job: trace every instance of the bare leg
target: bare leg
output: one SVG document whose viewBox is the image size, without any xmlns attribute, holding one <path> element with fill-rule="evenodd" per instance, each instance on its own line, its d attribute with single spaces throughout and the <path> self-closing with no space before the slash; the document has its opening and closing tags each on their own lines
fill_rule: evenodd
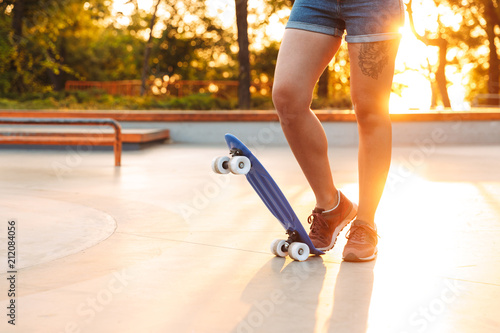
<svg viewBox="0 0 500 333">
<path fill-rule="evenodd" d="M 373 225 L 375 213 L 383 191 L 390 165 L 392 144 L 392 131 L 388 108 L 389 99 L 394 72 L 394 63 L 399 43 L 398 39 L 379 42 L 349 44 L 349 52 L 351 64 L 351 95 L 358 122 L 359 142 L 358 162 L 359 170 L 359 196 L 358 219 Z"/>
<path fill-rule="evenodd" d="M 273 100 L 280 118 L 281 125 L 288 142 L 312 189 L 316 197 L 316 207 L 326 209 L 333 208 L 337 202 L 337 191 L 334 185 L 328 157 L 328 144 L 324 130 L 320 122 L 310 108 L 314 86 L 325 68 L 334 56 L 341 44 L 341 38 L 312 32 L 292 29 L 286 29 L 278 57 L 273 88 Z"/>
</svg>

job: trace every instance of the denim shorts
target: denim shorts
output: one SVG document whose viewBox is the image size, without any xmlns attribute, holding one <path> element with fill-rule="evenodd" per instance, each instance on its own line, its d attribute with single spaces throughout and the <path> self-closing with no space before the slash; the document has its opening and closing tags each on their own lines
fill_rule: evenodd
<svg viewBox="0 0 500 333">
<path fill-rule="evenodd" d="M 350 43 L 361 43 L 381 41 L 400 38 L 399 28 L 404 24 L 404 6 L 402 0 L 296 0 L 293 6 L 286 28 L 298 29 L 342 37 L 347 30 L 346 41 Z"/>
</svg>

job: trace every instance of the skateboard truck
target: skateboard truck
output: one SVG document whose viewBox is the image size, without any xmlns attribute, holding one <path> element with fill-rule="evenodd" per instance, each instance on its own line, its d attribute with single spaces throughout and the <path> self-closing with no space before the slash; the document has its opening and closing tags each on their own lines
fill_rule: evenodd
<svg viewBox="0 0 500 333">
<path fill-rule="evenodd" d="M 310 253 L 310 249 L 307 245 L 301 242 L 301 238 L 300 233 L 296 230 L 287 230 L 286 232 L 288 235 L 288 239 L 286 240 L 275 239 L 271 244 L 271 252 L 276 255 L 282 257 L 286 256 L 288 253 L 292 259 L 301 261 L 306 260 Z"/>
<path fill-rule="evenodd" d="M 230 153 L 231 157 L 227 156 L 223 156 L 214 158 L 212 162 L 212 169 L 215 173 L 222 174 L 226 174 L 230 172 L 234 174 L 241 174 L 246 175 L 250 171 L 251 167 L 251 163 L 249 158 L 245 156 L 244 152 L 240 149 L 235 148 L 231 148 Z"/>
<path fill-rule="evenodd" d="M 231 159 L 234 161 L 232 167 L 229 160 L 222 165 L 226 168 L 237 171 L 232 173 L 240 173 L 239 170 L 242 170 L 247 168 L 248 165 L 248 172 L 250 168 L 250 162 L 241 149 L 233 148 L 231 148 L 230 151 Z"/>
<path fill-rule="evenodd" d="M 244 156 L 243 151 L 240 149 L 235 148 L 231 148 L 230 150 L 230 154 L 232 157 L 237 156 Z"/>
<path fill-rule="evenodd" d="M 298 232 L 294 230 L 287 230 L 286 233 L 288 235 L 288 239 L 284 242 L 282 244 L 281 249 L 283 252 L 287 252 L 290 245 L 295 242 L 299 242 L 300 240 L 300 236 Z"/>
<path fill-rule="evenodd" d="M 300 241 L 300 236 L 297 231 L 293 230 L 289 230 L 285 233 L 287 233 L 289 237 L 288 236 L 287 243 L 291 244 L 291 243 Z"/>
</svg>

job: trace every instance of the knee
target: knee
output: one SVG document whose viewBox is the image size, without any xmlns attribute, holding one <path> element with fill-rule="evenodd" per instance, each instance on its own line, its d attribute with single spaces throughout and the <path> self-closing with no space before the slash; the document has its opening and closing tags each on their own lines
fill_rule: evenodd
<svg viewBox="0 0 500 333">
<path fill-rule="evenodd" d="M 376 101 L 364 100 L 366 101 L 354 102 L 353 103 L 356 115 L 358 126 L 360 131 L 369 132 L 378 129 L 387 128 L 391 128 L 391 122 L 387 105 L 383 105 Z"/>
<path fill-rule="evenodd" d="M 302 113 L 309 111 L 312 98 L 297 84 L 291 83 L 285 83 L 281 84 L 277 83 L 273 86 L 272 95 L 273 102 L 281 122 L 286 123 L 291 120 L 296 118 Z"/>
</svg>

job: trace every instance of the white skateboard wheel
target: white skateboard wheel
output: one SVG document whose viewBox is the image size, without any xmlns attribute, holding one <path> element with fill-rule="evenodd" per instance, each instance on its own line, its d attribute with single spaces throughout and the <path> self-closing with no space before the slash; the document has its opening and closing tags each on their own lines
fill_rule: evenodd
<svg viewBox="0 0 500 333">
<path fill-rule="evenodd" d="M 291 243 L 288 249 L 289 256 L 293 259 L 298 261 L 302 261 L 306 260 L 309 256 L 310 252 L 309 248 L 306 244 L 298 242 L 294 242 L 292 243 Z"/>
<path fill-rule="evenodd" d="M 229 168 L 229 164 L 230 158 L 227 156 L 223 156 L 221 157 L 217 157 L 212 160 L 212 171 L 218 174 L 226 174 L 230 172 Z"/>
<path fill-rule="evenodd" d="M 276 256 L 278 256 L 277 247 L 278 249 L 278 243 L 282 240 L 278 239 L 275 239 L 271 242 L 270 247 L 271 253 L 272 253 Z"/>
<path fill-rule="evenodd" d="M 251 167 L 251 163 L 249 159 L 247 157 L 243 156 L 236 156 L 230 159 L 229 166 L 230 171 L 234 174 L 240 174 L 245 175 L 250 171 Z"/>
<path fill-rule="evenodd" d="M 285 240 L 277 239 L 275 239 L 271 244 L 271 252 L 276 256 L 282 257 L 286 257 L 287 253 L 287 244 Z"/>
</svg>

